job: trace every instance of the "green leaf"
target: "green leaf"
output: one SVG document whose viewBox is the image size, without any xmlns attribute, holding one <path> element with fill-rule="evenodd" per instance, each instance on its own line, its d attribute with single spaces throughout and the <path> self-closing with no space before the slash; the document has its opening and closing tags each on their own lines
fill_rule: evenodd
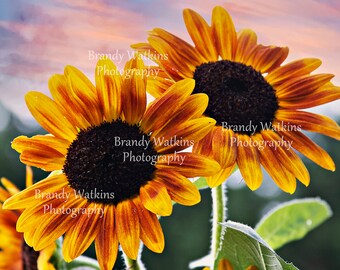
<svg viewBox="0 0 340 270">
<path fill-rule="evenodd" d="M 222 241 L 221 239 L 220 249 L 215 260 L 214 266 L 214 270 L 218 270 L 218 262 L 222 259 L 227 259 L 232 265 L 234 270 L 244 270 L 251 265 L 255 266 L 260 270 L 297 270 L 297 268 L 291 264 L 287 263 L 279 257 L 267 243 L 251 228 L 243 224 L 229 221 L 221 225 L 225 226 Z"/>
<path fill-rule="evenodd" d="M 205 189 L 209 187 L 208 185 L 205 177 L 201 177 L 199 178 L 194 182 L 193 183 L 197 188 L 198 189 Z"/>
<path fill-rule="evenodd" d="M 308 198 L 306 199 L 301 199 L 293 200 L 287 203 L 283 203 L 271 211 L 265 216 L 261 220 L 255 228 L 258 234 L 274 249 L 279 248 L 289 242 L 303 238 L 307 233 L 321 224 L 330 217 L 333 215 L 329 205 L 324 201 L 317 198 Z"/>
</svg>

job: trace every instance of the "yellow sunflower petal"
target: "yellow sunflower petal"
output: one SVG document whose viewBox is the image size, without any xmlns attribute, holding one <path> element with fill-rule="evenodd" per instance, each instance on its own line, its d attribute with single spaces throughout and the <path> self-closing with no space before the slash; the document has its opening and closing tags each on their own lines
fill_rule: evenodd
<svg viewBox="0 0 340 270">
<path fill-rule="evenodd" d="M 65 69 L 65 74 L 67 78 L 68 87 L 74 94 L 77 103 L 82 109 L 82 110 L 86 116 L 87 120 L 93 125 L 99 125 L 103 119 L 96 92 L 93 84 L 88 82 L 88 79 L 78 70 L 74 67 L 68 66 Z"/>
<path fill-rule="evenodd" d="M 293 147 L 298 151 L 307 157 L 320 166 L 328 170 L 335 171 L 335 166 L 334 162 L 327 152 L 315 143 L 302 133 L 298 131 L 291 132 L 282 130 L 278 132 L 281 136 L 283 136 L 285 140 L 290 141 Z"/>
<path fill-rule="evenodd" d="M 130 124 L 134 124 L 138 123 L 141 119 L 145 111 L 146 107 L 146 77 L 143 72 L 144 66 L 143 62 L 137 56 L 126 63 L 125 70 L 123 75 L 122 90 L 122 111 L 124 115 L 125 120 Z"/>
<path fill-rule="evenodd" d="M 148 93 L 152 96 L 156 98 L 158 98 L 169 88 L 174 84 L 174 82 L 164 71 L 159 68 L 158 69 L 158 74 L 155 78 L 152 76 L 149 77 L 147 81 L 147 85 L 146 89 Z"/>
<path fill-rule="evenodd" d="M 214 159 L 220 164 L 222 168 L 226 168 L 229 167 L 235 163 L 237 155 L 236 139 L 237 139 L 233 131 L 229 129 L 221 128 L 223 127 L 219 126 L 215 128 L 214 128 L 212 136 L 213 136 L 212 143 L 212 150 L 214 155 Z"/>
<path fill-rule="evenodd" d="M 77 99 L 74 94 L 72 90 L 68 86 L 68 82 L 66 76 L 58 74 L 55 74 L 49 79 L 48 84 L 51 94 L 56 103 L 59 105 L 62 112 L 69 120 L 73 125 L 81 129 L 85 129 L 91 125 L 87 117 L 87 113 L 83 111 L 83 107 L 76 101 Z"/>
<path fill-rule="evenodd" d="M 50 209 L 44 209 L 44 216 L 46 219 L 36 225 L 37 228 L 34 234 L 33 245 L 36 250 L 40 250 L 46 247 L 51 244 L 59 238 L 66 232 L 70 231 L 70 228 L 75 229 L 74 226 L 78 221 L 77 217 L 70 214 L 59 214 L 59 212 L 66 211 L 70 208 L 70 211 L 76 211 L 72 209 L 78 209 L 86 207 L 86 200 L 82 199 L 71 199 L 63 204 L 56 205 L 52 204 L 52 211 L 49 213 Z M 57 214 L 54 214 L 53 210 L 54 208 Z M 64 245 L 67 245 L 67 243 L 64 242 Z M 48 206 L 51 207 L 51 205 Z"/>
<path fill-rule="evenodd" d="M 70 230 L 66 232 L 65 238 L 63 244 L 63 255 L 66 262 L 69 262 L 84 253 L 94 240 L 99 232 L 98 226 L 100 227 L 103 208 L 100 204 L 92 203 L 86 206 L 86 213 L 80 215 L 77 222 Z"/>
<path fill-rule="evenodd" d="M 260 164 L 258 151 L 254 146 L 253 148 L 252 142 L 250 137 L 246 135 L 238 135 L 237 150 L 238 148 L 237 157 L 237 164 L 241 173 L 242 177 L 243 177 L 247 185 L 251 190 L 255 190 L 259 188 L 262 182 L 262 172 Z"/>
<path fill-rule="evenodd" d="M 261 135 L 262 134 L 257 134 L 251 138 L 257 141 L 259 146 L 258 149 L 259 156 L 261 165 L 262 165 L 274 181 L 282 190 L 291 194 L 295 193 L 296 187 L 296 178 L 286 169 L 281 164 L 280 160 L 278 160 L 275 153 L 264 143 L 265 141 Z"/>
<path fill-rule="evenodd" d="M 59 141 L 63 140 L 55 137 L 49 136 L 35 136 L 31 138 L 27 138 L 26 136 L 18 136 L 12 143 L 12 148 L 16 150 L 21 153 L 20 160 L 25 164 L 41 168 L 47 171 L 59 170 L 62 169 L 65 161 L 65 152 L 69 144 L 70 143 L 65 140 L 62 141 L 68 142 L 64 144 Z"/>
<path fill-rule="evenodd" d="M 156 167 L 160 169 L 166 169 L 173 170 L 181 174 L 186 177 L 190 178 L 200 176 L 208 176 L 212 175 L 216 173 L 221 169 L 220 165 L 216 161 L 206 157 L 192 153 L 185 153 L 181 152 L 179 153 L 162 155 L 157 162 Z"/>
<path fill-rule="evenodd" d="M 136 206 L 140 222 L 140 237 L 144 244 L 152 251 L 157 253 L 161 253 L 164 249 L 165 244 L 163 232 L 157 216 L 153 213 L 144 208 L 138 196 L 132 201 Z"/>
<path fill-rule="evenodd" d="M 228 177 L 232 174 L 236 166 L 236 162 L 233 162 L 235 163 L 229 166 L 230 167 L 223 168 L 217 173 L 213 175 L 206 178 L 208 186 L 211 188 L 214 188 L 220 185 L 225 181 L 226 181 Z"/>
<path fill-rule="evenodd" d="M 122 108 L 121 91 L 122 83 L 122 79 L 120 74 L 117 68 L 111 60 L 105 59 L 98 61 L 96 68 L 95 78 L 98 97 L 103 115 L 105 120 L 109 122 L 118 119 L 121 113 Z"/>
<path fill-rule="evenodd" d="M 294 125 L 298 128 L 314 132 L 317 132 L 333 138 L 339 140 L 340 140 L 340 128 L 336 122 L 328 117 L 308 112 L 303 111 L 289 110 L 284 110 L 282 109 L 277 111 L 276 116 L 278 122 L 282 122 L 290 126 Z"/>
<path fill-rule="evenodd" d="M 197 49 L 206 60 L 211 61 L 216 61 L 218 58 L 218 54 L 216 51 L 212 31 L 207 22 L 203 19 L 201 15 L 190 9 L 184 9 L 183 14 L 184 21 L 188 32 L 195 45 Z M 218 30 L 220 29 L 220 24 L 216 25 L 219 27 Z M 218 17 L 219 13 L 215 16 Z"/>
<path fill-rule="evenodd" d="M 200 202 L 201 198 L 200 194 L 198 190 L 192 182 L 185 177 L 178 173 L 174 171 L 168 170 L 157 170 L 157 177 L 156 181 L 158 181 L 165 185 L 171 199 L 176 202 L 180 204 L 189 206 L 194 205 Z"/>
<path fill-rule="evenodd" d="M 15 194 L 20 192 L 20 191 L 17 186 L 12 183 L 11 181 L 6 178 L 2 177 L 4 178 L 1 178 L 1 182 L 2 184 L 11 195 L 15 195 Z"/>
<path fill-rule="evenodd" d="M 49 262 L 56 248 L 56 244 L 54 243 L 49 246 L 41 251 L 40 251 L 37 263 L 38 270 L 55 270 L 55 269 L 52 263 Z"/>
<path fill-rule="evenodd" d="M 33 171 L 31 167 L 30 166 L 26 166 L 26 187 L 29 187 L 33 185 Z"/>
<path fill-rule="evenodd" d="M 234 269 L 231 264 L 227 259 L 221 259 L 218 264 L 218 270 L 232 270 Z"/>
<path fill-rule="evenodd" d="M 61 112 L 60 107 L 52 100 L 48 97 L 41 93 L 32 91 L 26 94 L 25 99 L 28 107 L 34 118 L 38 121 L 40 125 L 50 133 L 57 137 L 71 141 L 75 139 L 77 131 L 72 125 L 64 116 Z"/>
<path fill-rule="evenodd" d="M 100 229 L 97 237 L 95 241 L 95 246 L 97 259 L 101 269 L 106 270 L 112 270 L 116 261 L 118 252 L 118 239 L 115 227 L 115 207 L 108 204 L 105 208 L 104 215 L 101 222 Z"/>
<path fill-rule="evenodd" d="M 123 250 L 128 257 L 135 260 L 137 259 L 140 240 L 139 241 L 140 233 L 140 227 L 139 220 L 136 207 L 131 200 L 126 200 L 119 203 L 116 208 L 116 230 L 119 241 Z"/>
<path fill-rule="evenodd" d="M 154 213 L 161 216 L 170 216 L 172 212 L 172 204 L 171 199 L 167 191 L 166 187 L 162 184 L 158 182 L 154 181 L 152 181 L 140 188 L 140 197 L 143 204 L 145 208 Z"/>
<path fill-rule="evenodd" d="M 57 191 L 67 186 L 68 182 L 66 176 L 63 174 L 57 175 L 45 178 L 45 179 L 35 184 L 16 194 L 10 198 L 5 202 L 3 207 L 6 209 L 23 209 L 29 207 L 32 203 L 36 203 L 36 198 L 41 198 L 43 192 L 46 194 L 50 193 L 53 194 L 53 192 Z"/>
<path fill-rule="evenodd" d="M 234 24 L 231 17 L 225 9 L 219 6 L 218 6 L 213 9 L 212 16 L 212 32 L 215 39 L 215 42 L 218 54 L 223 58 L 221 59 L 229 60 L 233 60 L 235 55 L 237 42 L 237 36 L 235 30 Z M 210 53 L 215 57 L 213 49 Z M 206 44 L 204 39 L 200 42 L 204 42 L 201 44 Z M 208 58 L 206 59 L 213 60 L 217 60 L 214 58 L 212 59 Z"/>
<path fill-rule="evenodd" d="M 306 186 L 308 186 L 310 181 L 310 177 L 309 173 L 304 164 L 300 158 L 293 150 L 288 148 L 288 146 L 281 144 L 282 138 L 278 134 L 270 130 L 266 130 L 261 132 L 263 139 L 268 142 L 267 145 L 271 148 L 275 155 L 282 165 L 294 175 Z"/>
</svg>

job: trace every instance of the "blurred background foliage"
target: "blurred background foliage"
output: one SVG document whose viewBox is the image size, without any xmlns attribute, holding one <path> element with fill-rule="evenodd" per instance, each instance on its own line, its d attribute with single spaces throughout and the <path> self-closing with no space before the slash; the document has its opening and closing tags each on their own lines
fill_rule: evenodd
<svg viewBox="0 0 340 270">
<path fill-rule="evenodd" d="M 295 198 L 320 197 L 329 203 L 334 213 L 332 218 L 315 230 L 310 233 L 302 240 L 291 243 L 276 252 L 287 261 L 292 262 L 299 268 L 311 270 L 330 269 L 340 269 L 340 227 L 340 170 L 333 173 L 323 169 L 305 159 L 306 165 L 310 172 L 311 178 L 311 185 L 306 189 L 300 182 L 294 196 L 280 192 L 267 176 L 262 186 L 258 191 L 254 192 L 245 187 L 241 176 L 236 172 L 228 182 L 228 213 L 229 219 L 246 224 L 252 227 L 260 220 L 261 216 L 279 203 L 291 200 Z M 154 254 L 144 247 L 143 254 L 143 260 L 148 270 L 187 270 L 190 262 L 208 254 L 210 245 L 210 232 L 211 206 L 210 189 L 201 190 L 202 202 L 193 207 L 187 207 L 176 205 L 172 215 L 161 220 L 166 240 L 166 248 L 162 254 Z M 18 153 L 11 149 L 10 143 L 17 135 L 25 135 L 29 136 L 46 133 L 38 128 L 33 128 L 27 123 L 23 123 L 15 116 L 7 111 L 0 103 L 0 174 L 16 183 L 20 188 L 24 188 L 25 166 L 20 163 Z M 340 159 L 339 142 L 319 135 L 314 137 L 315 141 L 326 149 L 333 158 L 336 164 L 340 167 Z M 40 180 L 47 176 L 45 172 L 34 168 L 34 181 Z M 94 258 L 95 254 L 92 246 L 85 254 Z M 119 258 L 115 270 L 124 269 Z"/>
</svg>

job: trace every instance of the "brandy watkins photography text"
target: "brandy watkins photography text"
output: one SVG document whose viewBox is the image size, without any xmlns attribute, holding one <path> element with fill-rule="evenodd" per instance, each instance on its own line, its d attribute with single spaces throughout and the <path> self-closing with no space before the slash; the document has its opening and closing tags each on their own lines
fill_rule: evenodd
<svg viewBox="0 0 340 270">
<path fill-rule="evenodd" d="M 47 200 L 49 201 L 54 199 L 61 200 L 67 202 L 71 198 L 85 198 L 91 200 L 110 199 L 114 199 L 114 192 L 104 192 L 101 190 L 94 189 L 89 192 L 72 190 L 74 192 L 70 192 L 68 188 L 67 191 L 64 187 L 61 191 L 57 192 L 43 192 L 39 189 L 35 189 L 35 199 L 40 200 Z M 67 207 L 63 205 L 61 208 L 59 204 L 55 205 L 51 203 L 43 205 L 43 214 L 62 215 L 60 214 L 72 216 L 70 218 L 75 218 L 79 215 L 88 215 L 89 217 L 94 214 L 98 214 L 101 219 L 104 215 L 104 209 L 95 207 L 91 208 L 87 207 L 83 208 L 76 207 L 76 208 Z"/>
<path fill-rule="evenodd" d="M 141 139 L 136 140 L 130 139 L 122 139 L 121 137 L 117 136 L 114 137 L 114 143 L 115 147 L 120 147 L 129 148 L 138 147 L 145 150 L 158 146 L 169 147 L 179 147 L 188 148 L 194 145 L 194 140 L 187 140 L 180 137 L 174 136 L 168 139 L 163 138 L 157 138 L 149 139 L 149 137 L 143 135 Z M 177 153 L 176 151 L 171 155 L 162 155 L 158 154 L 152 155 L 146 154 L 142 151 L 141 153 L 137 153 L 131 150 L 129 151 L 123 151 L 123 162 L 145 162 L 154 165 L 158 162 L 161 162 L 169 164 L 175 162 L 182 165 L 186 157 Z"/>
<path fill-rule="evenodd" d="M 106 53 L 97 52 L 93 50 L 88 50 L 88 59 L 90 60 L 97 61 L 103 59 L 111 59 L 114 63 L 118 65 L 125 62 L 129 60 L 138 58 L 143 60 L 145 64 L 147 61 L 162 60 L 168 60 L 168 55 L 166 54 L 152 53 L 150 50 L 142 55 L 143 54 L 137 54 L 133 51 L 129 50 L 119 50 L 117 49 L 110 52 Z M 123 70 L 113 69 L 105 65 L 97 67 L 96 73 L 101 74 L 113 76 L 118 74 L 118 73 L 127 79 L 130 79 L 133 75 L 138 76 L 143 78 L 146 77 L 146 78 L 151 77 L 155 79 L 158 76 L 160 69 L 146 65 L 144 69 L 131 69 Z"/>
<path fill-rule="evenodd" d="M 286 132 L 302 131 L 301 125 L 293 125 L 289 123 L 281 122 L 275 122 L 275 126 L 271 123 L 267 123 L 253 124 L 251 120 L 248 125 L 238 125 L 230 124 L 227 122 L 222 122 L 222 127 L 226 129 L 230 129 L 234 131 L 234 132 L 243 133 L 251 135 L 255 135 L 258 130 L 271 130 L 277 132 L 281 131 Z M 259 151 L 263 150 L 265 146 L 273 148 L 276 150 L 278 147 L 282 147 L 288 150 L 292 148 L 293 141 L 287 140 L 281 135 L 279 140 L 268 140 L 270 141 L 262 140 L 264 141 L 253 140 L 251 136 L 249 141 L 238 140 L 237 137 L 233 137 L 230 143 L 231 145 L 236 144 L 237 147 L 243 146 L 246 147 L 251 146 L 256 147 Z"/>
</svg>

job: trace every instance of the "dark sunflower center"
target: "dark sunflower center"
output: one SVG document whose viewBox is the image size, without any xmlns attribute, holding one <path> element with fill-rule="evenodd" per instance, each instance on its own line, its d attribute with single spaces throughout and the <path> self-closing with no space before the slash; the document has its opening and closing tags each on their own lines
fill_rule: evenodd
<svg viewBox="0 0 340 270">
<path fill-rule="evenodd" d="M 91 127 L 86 130 L 80 131 L 77 138 L 73 141 L 68 150 L 65 164 L 63 169 L 68 179 L 70 186 L 79 194 L 91 202 L 117 205 L 121 201 L 131 198 L 139 194 L 139 189 L 149 181 L 153 179 L 153 175 L 156 169 L 154 165 L 157 153 L 154 149 L 154 145 L 150 139 L 150 136 L 141 132 L 138 126 L 131 126 L 119 120 L 110 123 L 105 122 L 98 126 Z"/>
<path fill-rule="evenodd" d="M 194 73 L 194 77 L 196 84 L 193 93 L 206 93 L 209 97 L 209 103 L 207 108 L 205 114 L 215 119 L 218 125 L 234 130 L 236 132 L 249 135 L 258 132 L 263 129 L 269 128 L 274 118 L 275 113 L 278 108 L 278 103 L 275 91 L 270 84 L 266 82 L 261 73 L 249 66 L 239 63 L 225 60 L 215 62 L 205 63 L 197 67 Z"/>
<path fill-rule="evenodd" d="M 38 258 L 40 253 L 39 252 L 34 250 L 33 248 L 29 246 L 23 241 L 22 248 L 22 256 L 23 270 L 38 270 L 37 263 Z"/>
</svg>

